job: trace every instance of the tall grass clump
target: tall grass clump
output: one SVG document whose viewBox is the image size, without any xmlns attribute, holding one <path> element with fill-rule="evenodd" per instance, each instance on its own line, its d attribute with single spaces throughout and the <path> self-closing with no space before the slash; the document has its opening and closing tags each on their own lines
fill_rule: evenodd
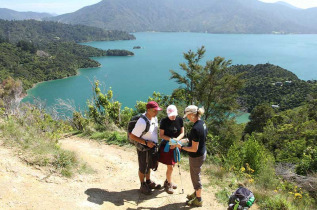
<svg viewBox="0 0 317 210">
<path fill-rule="evenodd" d="M 79 167 L 79 162 L 74 153 L 61 149 L 57 141 L 66 133 L 72 131 L 72 127 L 64 121 L 53 120 L 52 117 L 43 110 L 39 109 L 32 105 L 22 105 L 19 110 L 15 115 L 10 115 L 2 120 L 0 123 L 1 136 L 4 140 L 4 144 L 16 148 L 20 150 L 21 158 L 30 165 L 35 165 L 54 168 L 56 172 L 66 176 L 71 176 L 76 168 Z"/>
</svg>

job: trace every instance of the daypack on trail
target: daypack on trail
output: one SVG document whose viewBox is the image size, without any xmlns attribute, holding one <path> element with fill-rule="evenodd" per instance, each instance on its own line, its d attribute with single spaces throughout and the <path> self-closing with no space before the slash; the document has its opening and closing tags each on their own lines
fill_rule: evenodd
<svg viewBox="0 0 317 210">
<path fill-rule="evenodd" d="M 250 208 L 254 202 L 255 200 L 255 198 L 252 192 L 246 188 L 242 187 L 240 187 L 230 196 L 228 204 L 229 204 L 227 210 L 246 210 Z"/>
<path fill-rule="evenodd" d="M 127 133 L 127 138 L 131 144 L 135 145 L 138 150 L 141 151 L 146 151 L 150 148 L 137 142 L 131 139 L 130 140 L 129 134 L 131 134 L 136 124 L 140 117 L 144 119 L 146 123 L 146 127 L 144 131 L 142 133 L 140 137 L 140 138 L 148 132 L 150 128 L 150 123 L 146 116 L 142 114 L 138 114 L 140 115 L 133 116 L 129 122 L 128 124 Z"/>
</svg>

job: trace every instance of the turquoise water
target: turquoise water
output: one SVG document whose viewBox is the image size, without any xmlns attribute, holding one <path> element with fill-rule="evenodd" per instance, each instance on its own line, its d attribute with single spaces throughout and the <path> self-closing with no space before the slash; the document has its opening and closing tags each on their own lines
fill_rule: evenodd
<svg viewBox="0 0 317 210">
<path fill-rule="evenodd" d="M 92 91 L 90 81 L 97 79 L 103 83 L 106 90 L 111 86 L 114 93 L 114 98 L 123 103 L 123 106 L 134 107 L 137 100 L 145 100 L 155 91 L 166 94 L 170 94 L 174 88 L 179 87 L 174 81 L 170 80 L 170 69 L 179 70 L 179 63 L 185 62 L 182 53 L 191 50 L 195 51 L 204 44 L 206 51 L 204 61 L 212 59 L 216 56 L 221 56 L 232 60 L 233 64 L 250 64 L 269 63 L 277 65 L 293 72 L 301 79 L 307 80 L 312 79 L 317 79 L 317 64 L 315 61 L 317 57 L 317 35 L 267 35 L 223 34 L 185 33 L 149 33 L 135 33 L 136 40 L 124 41 L 98 42 L 84 43 L 87 45 L 103 49 L 126 49 L 134 52 L 136 56 L 126 57 L 102 57 L 94 58 L 102 64 L 100 68 L 79 69 L 79 75 L 59 80 L 51 81 L 38 84 L 35 88 L 28 90 L 28 95 L 23 101 L 28 101 L 33 97 L 38 97 L 46 102 L 48 106 L 55 104 L 57 98 L 72 100 L 77 108 L 85 109 L 86 105 L 86 101 L 92 97 Z M 141 46 L 141 49 L 133 49 L 133 46 Z"/>
</svg>

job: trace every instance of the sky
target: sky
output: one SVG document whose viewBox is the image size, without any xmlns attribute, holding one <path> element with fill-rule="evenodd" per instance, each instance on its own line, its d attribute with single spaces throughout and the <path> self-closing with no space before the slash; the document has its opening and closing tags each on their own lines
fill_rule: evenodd
<svg viewBox="0 0 317 210">
<path fill-rule="evenodd" d="M 102 0 L 0 0 L 0 8 L 4 8 L 11 9 L 17 11 L 23 12 L 27 11 L 38 12 L 44 12 L 54 14 L 63 14 L 72 12 L 76 11 L 81 8 L 86 6 L 95 4 L 101 1 Z"/>
<path fill-rule="evenodd" d="M 26 11 L 41 12 L 45 12 L 55 14 L 61 14 L 68 13 L 76 11 L 81 8 L 89 5 L 96 4 L 102 0 L 0 0 L 0 8 L 6 8 L 18 11 Z M 259 0 L 263 2 L 271 3 L 279 1 L 283 1 L 293 5 L 294 6 L 301 8 L 317 7 L 317 0 Z"/>
<path fill-rule="evenodd" d="M 317 0 L 261 0 L 259 1 L 270 3 L 278 2 L 279 1 L 283 1 L 292 5 L 296 7 L 305 9 L 308 8 L 313 7 L 317 7 Z"/>
</svg>

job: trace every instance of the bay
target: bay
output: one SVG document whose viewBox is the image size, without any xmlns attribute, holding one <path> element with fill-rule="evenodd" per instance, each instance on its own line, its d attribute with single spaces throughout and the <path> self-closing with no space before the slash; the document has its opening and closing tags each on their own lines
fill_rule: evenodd
<svg viewBox="0 0 317 210">
<path fill-rule="evenodd" d="M 216 34 L 194 33 L 169 33 L 145 32 L 143 33 L 135 33 L 136 40 L 122 41 L 98 42 L 83 43 L 83 44 L 102 49 L 126 49 L 134 52 L 135 56 L 125 57 L 104 57 L 92 58 L 101 63 L 101 67 L 96 68 L 80 69 L 77 76 L 70 77 L 64 79 L 39 83 L 33 88 L 27 91 L 29 95 L 22 101 L 30 101 L 34 96 L 45 101 L 48 107 L 56 103 L 56 99 L 72 100 L 76 106 L 82 110 L 86 109 L 86 100 L 92 98 L 92 89 L 91 82 L 97 79 L 104 85 L 102 89 L 106 90 L 111 87 L 114 93 L 114 99 L 120 101 L 125 106 L 133 108 L 137 100 L 145 101 L 154 91 L 166 94 L 170 94 L 178 85 L 175 81 L 169 80 L 170 76 L 169 70 L 172 69 L 181 72 L 178 64 L 184 62 L 183 53 L 189 50 L 195 51 L 200 47 L 204 45 L 207 51 L 204 58 L 204 62 L 218 56 L 224 57 L 232 60 L 233 64 L 252 64 L 269 63 L 280 66 L 295 73 L 301 80 L 317 79 L 317 64 L 315 60 L 317 56 L 317 35 L 269 35 L 247 34 Z M 141 46 L 141 49 L 133 49 L 134 46 Z"/>
</svg>

